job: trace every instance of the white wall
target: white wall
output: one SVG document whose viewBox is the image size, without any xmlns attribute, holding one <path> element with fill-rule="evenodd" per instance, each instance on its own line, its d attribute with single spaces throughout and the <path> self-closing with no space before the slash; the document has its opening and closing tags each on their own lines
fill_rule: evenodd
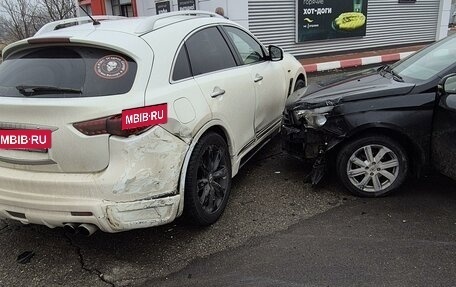
<svg viewBox="0 0 456 287">
<path fill-rule="evenodd" d="M 214 12 L 217 7 L 222 7 L 225 11 L 225 16 L 229 17 L 232 20 L 248 28 L 248 0 L 197 0 L 197 9 L 202 10 Z M 155 1 L 151 0 L 137 0 L 137 4 L 138 12 L 139 16 L 147 16 L 156 15 Z M 178 11 L 178 0 L 172 0 L 172 11 Z"/>
<path fill-rule="evenodd" d="M 105 0 L 105 4 L 106 14 L 108 15 L 112 15 L 113 13 L 112 14 L 112 9 L 111 0 Z"/>
<path fill-rule="evenodd" d="M 454 4 L 451 4 L 450 17 L 449 16 L 450 22 L 451 23 L 455 23 L 455 19 L 456 20 L 454 16 L 453 15 L 456 11 L 456 4 L 452 3 Z"/>
<path fill-rule="evenodd" d="M 448 34 L 448 27 L 450 18 L 451 4 L 451 0 L 441 0 L 440 3 L 440 8 L 436 36 L 436 40 L 439 40 L 445 38 Z"/>
<path fill-rule="evenodd" d="M 221 7 L 223 8 L 225 12 L 225 16 L 228 16 L 227 4 L 228 0 L 198 0 L 198 9 L 208 11 L 215 12 L 215 10 L 217 7 Z"/>
<path fill-rule="evenodd" d="M 228 11 L 227 16 L 232 20 L 242 25 L 246 28 L 250 27 L 249 26 L 248 13 L 248 0 L 227 0 L 227 9 Z"/>
</svg>

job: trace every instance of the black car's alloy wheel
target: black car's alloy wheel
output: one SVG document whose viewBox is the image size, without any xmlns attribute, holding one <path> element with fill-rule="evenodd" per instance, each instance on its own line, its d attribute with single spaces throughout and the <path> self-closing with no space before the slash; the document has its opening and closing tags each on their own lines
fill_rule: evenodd
<svg viewBox="0 0 456 287">
<path fill-rule="evenodd" d="M 231 186 L 231 163 L 228 150 L 227 145 L 222 137 L 215 133 L 209 133 L 201 138 L 192 153 L 187 171 L 185 191 L 185 204 L 184 211 L 187 218 L 197 225 L 209 225 L 215 222 L 220 217 L 224 210 L 228 200 Z"/>
<path fill-rule="evenodd" d="M 368 136 L 356 140 L 344 146 L 339 154 L 337 164 L 337 170 L 339 177 L 344 185 L 353 193 L 360 196 L 371 197 L 383 196 L 397 189 L 405 180 L 408 170 L 408 163 L 406 154 L 402 146 L 392 139 L 386 137 L 372 136 Z"/>
</svg>

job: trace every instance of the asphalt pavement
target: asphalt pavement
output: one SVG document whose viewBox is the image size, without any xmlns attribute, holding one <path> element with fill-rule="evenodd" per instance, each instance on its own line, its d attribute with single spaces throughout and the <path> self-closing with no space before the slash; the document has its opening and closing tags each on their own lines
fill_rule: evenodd
<svg viewBox="0 0 456 287">
<path fill-rule="evenodd" d="M 184 269 L 179 272 L 163 277 L 159 280 L 148 280 L 145 286 L 336 286 L 456 286 L 456 182 L 440 175 L 432 174 L 419 180 L 409 180 L 403 188 L 388 197 L 373 199 L 354 198 L 343 202 L 344 204 L 308 219 L 303 219 L 285 231 L 277 232 L 270 236 L 258 237 L 240 247 L 195 260 Z M 326 78 L 355 73 L 360 69 L 319 73 L 310 81 L 318 81 Z M 333 176 L 327 176 L 322 186 L 334 185 L 343 194 L 343 189 Z"/>
<path fill-rule="evenodd" d="M 330 175 L 320 187 L 312 187 L 306 180 L 309 170 L 308 166 L 283 154 L 280 147 L 280 140 L 276 138 L 254 157 L 240 172 L 234 180 L 230 200 L 225 213 L 219 222 L 208 228 L 193 227 L 180 220 L 168 225 L 116 234 L 96 233 L 92 237 L 68 236 L 60 228 L 52 230 L 42 226 L 25 226 L 13 221 L 0 221 L 0 286 L 244 286 L 455 286 L 456 220 L 456 183 L 441 176 L 434 176 L 418 181 L 411 181 L 399 192 L 386 198 L 367 200 L 353 197 Z M 312 75 L 311 81 L 353 73 L 351 70 Z M 17 257 L 26 251 L 30 251 L 34 254 L 26 264 L 17 263 Z"/>
<path fill-rule="evenodd" d="M 279 139 L 277 138 L 247 164 L 234 179 L 229 203 L 223 217 L 215 224 L 207 228 L 199 228 L 190 226 L 181 220 L 164 226 L 113 234 L 98 232 L 88 238 L 80 236 L 69 236 L 60 228 L 52 230 L 44 226 L 25 226 L 13 221 L 0 221 L 0 244 L 2 252 L 0 258 L 0 286 L 143 286 L 155 286 L 154 281 L 169 274 L 180 270 L 196 259 L 244 245 L 253 239 L 284 230 L 300 221 L 333 208 L 353 198 L 346 192 L 338 190 L 337 184 L 333 184 L 317 189 L 311 187 L 306 181 L 309 168 L 300 162 L 287 157 L 281 152 Z M 28 250 L 35 254 L 27 264 L 18 264 L 17 257 Z"/>
<path fill-rule="evenodd" d="M 454 182 L 437 175 L 408 185 L 399 192 L 389 197 L 377 199 L 358 199 L 298 223 L 284 232 L 257 239 L 239 248 L 223 252 L 207 258 L 196 260 L 185 269 L 158 282 L 150 281 L 145 285 L 154 286 L 399 286 L 456 286 L 456 186 Z"/>
</svg>

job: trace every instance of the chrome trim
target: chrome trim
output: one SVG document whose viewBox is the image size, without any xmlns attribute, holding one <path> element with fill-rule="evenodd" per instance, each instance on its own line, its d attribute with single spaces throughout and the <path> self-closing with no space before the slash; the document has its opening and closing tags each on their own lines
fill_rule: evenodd
<svg viewBox="0 0 456 287">
<path fill-rule="evenodd" d="M 48 153 L 48 149 L 36 149 L 20 148 L 12 148 L 7 150 L 22 151 L 30 152 L 41 153 Z M 0 150 L 4 150 L 5 149 L 0 149 Z"/>
<path fill-rule="evenodd" d="M 282 118 L 282 116 L 281 116 L 275 120 L 269 125 L 265 127 L 261 130 L 257 132 L 256 133 L 256 138 L 260 138 L 262 137 L 270 131 L 278 124 L 281 122 Z"/>
<path fill-rule="evenodd" d="M 47 126 L 41 125 L 32 124 L 18 123 L 4 122 L 0 122 L 0 130 L 48 130 L 55 131 L 59 129 L 56 127 Z"/>
<path fill-rule="evenodd" d="M 0 161 L 11 164 L 22 165 L 31 165 L 35 166 L 40 165 L 45 165 L 56 164 L 56 162 L 50 159 L 38 160 L 33 160 L 17 159 L 13 159 L 0 156 Z"/>
<path fill-rule="evenodd" d="M 243 147 L 241 149 L 238 153 L 237 155 L 239 156 L 242 153 L 253 145 L 256 141 L 256 139 L 254 138 Z"/>
<path fill-rule="evenodd" d="M 259 140 L 264 136 L 270 132 L 272 130 L 273 130 L 278 124 L 280 129 L 280 124 L 282 119 L 280 116 L 279 118 L 273 121 L 272 124 L 269 125 L 262 129 L 260 132 L 256 133 L 255 138 L 253 139 L 249 142 L 239 151 L 237 155 L 239 156 L 240 155 L 246 150 L 247 150 Z"/>
<path fill-rule="evenodd" d="M 245 30 L 239 26 L 234 25 L 230 23 L 211 23 L 199 27 L 193 30 L 186 35 L 179 45 L 173 59 L 172 66 L 169 77 L 169 83 L 174 84 L 193 79 L 201 78 L 200 77 L 217 73 L 231 70 L 244 67 L 267 63 L 268 61 L 264 60 L 257 62 L 246 64 L 242 64 L 232 67 L 214 71 L 198 75 L 175 81 L 171 78 L 174 72 L 174 68 L 176 63 L 177 57 L 182 47 L 189 38 L 196 33 L 204 29 L 212 27 L 220 27 L 227 26 L 239 29 L 245 32 L 250 36 L 260 45 L 263 51 L 266 56 L 265 50 L 266 51 L 265 47 L 259 42 L 255 36 L 248 31 Z"/>
</svg>

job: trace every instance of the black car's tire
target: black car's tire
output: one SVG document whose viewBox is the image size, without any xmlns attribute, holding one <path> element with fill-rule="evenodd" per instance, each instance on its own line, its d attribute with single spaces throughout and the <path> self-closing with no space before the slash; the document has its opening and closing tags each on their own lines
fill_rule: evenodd
<svg viewBox="0 0 456 287">
<path fill-rule="evenodd" d="M 408 160 L 407 155 L 403 147 L 394 140 L 388 137 L 381 136 L 369 135 L 350 142 L 342 147 L 337 157 L 336 167 L 338 176 L 345 187 L 355 195 L 365 197 L 377 197 L 384 196 L 392 192 L 401 186 L 405 180 L 408 173 Z"/>
<path fill-rule="evenodd" d="M 296 91 L 300 89 L 305 87 L 306 85 L 305 81 L 302 79 L 297 79 L 296 83 L 295 84 L 294 91 Z"/>
<path fill-rule="evenodd" d="M 202 226 L 206 226 L 212 224 L 217 221 L 222 214 L 226 206 L 229 197 L 231 186 L 231 162 L 227 145 L 223 137 L 215 133 L 208 133 L 202 137 L 196 145 L 191 155 L 186 174 L 184 204 L 184 215 L 191 223 Z"/>
</svg>

